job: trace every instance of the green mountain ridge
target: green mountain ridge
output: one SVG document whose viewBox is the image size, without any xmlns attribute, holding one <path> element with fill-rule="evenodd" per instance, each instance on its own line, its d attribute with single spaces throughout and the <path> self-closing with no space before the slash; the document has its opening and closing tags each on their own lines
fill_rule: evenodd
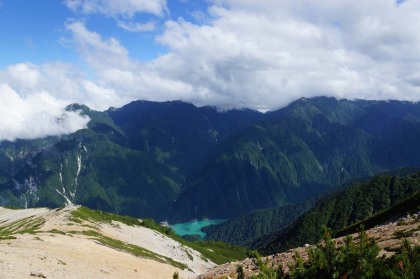
<svg viewBox="0 0 420 279">
<path fill-rule="evenodd" d="M 213 156 L 201 170 L 190 177 L 188 183 L 189 187 L 181 193 L 174 205 L 172 220 L 178 220 L 198 218 L 230 218 L 257 209 L 276 207 L 290 203 L 300 202 L 341 185 L 354 178 L 371 176 L 385 171 L 407 166 L 418 166 L 420 162 L 416 139 L 420 137 L 420 123 L 416 117 L 420 116 L 418 104 L 395 102 L 339 101 L 329 98 L 315 98 L 313 99 L 302 99 L 281 110 L 266 115 L 267 120 L 255 124 L 236 133 L 219 145 Z M 377 131 L 373 128 L 377 126 L 387 127 Z M 383 117 L 384 111 L 389 111 L 388 117 Z M 407 115 L 402 114 L 407 105 Z"/>
<path fill-rule="evenodd" d="M 168 219 L 172 222 L 185 221 L 196 218 L 230 218 L 254 210 L 301 202 L 325 191 L 334 189 L 354 178 L 370 176 L 384 171 L 407 166 L 420 166 L 420 154 L 416 146 L 420 139 L 420 105 L 405 102 L 352 101 L 321 97 L 298 100 L 287 107 L 274 112 L 262 113 L 249 110 L 236 110 L 223 112 L 211 107 L 198 107 L 178 101 L 161 103 L 137 101 L 120 108 L 99 112 L 77 104 L 70 105 L 67 109 L 81 112 L 91 118 L 87 128 L 69 135 L 42 139 L 0 143 L 0 204 L 24 207 L 37 206 L 57 207 L 69 202 L 136 217 L 152 217 L 160 220 Z"/>
<path fill-rule="evenodd" d="M 411 207 L 415 207 L 419 210 L 418 204 L 413 204 L 412 200 L 418 200 L 418 196 L 420 191 L 420 172 L 418 172 L 403 176 L 398 176 L 380 175 L 368 181 L 357 184 L 319 200 L 309 211 L 305 213 L 289 226 L 278 231 L 258 238 L 253 242 L 251 246 L 258 249 L 265 254 L 271 254 L 289 249 L 293 247 L 297 247 L 307 243 L 311 244 L 316 243 L 322 238 L 322 229 L 324 226 L 336 231 L 342 231 L 341 235 L 346 232 L 345 228 L 349 227 L 353 227 L 353 232 L 359 228 L 354 228 L 355 224 L 375 216 L 392 208 L 394 209 L 383 218 L 376 219 L 376 225 L 382 222 L 389 220 L 392 216 L 392 212 L 400 214 L 407 213 L 407 207 L 401 207 L 398 203 L 405 200 Z"/>
<path fill-rule="evenodd" d="M 291 204 L 275 208 L 271 208 L 255 210 L 245 214 L 232 218 L 225 222 L 217 225 L 212 225 L 202 228 L 206 235 L 206 239 L 210 240 L 221 241 L 238 244 L 248 247 L 252 246 L 254 241 L 261 237 L 275 233 L 289 226 L 305 213 L 311 210 L 317 202 L 328 197 L 337 195 L 337 193 L 343 193 L 344 190 L 363 183 L 368 183 L 371 179 L 369 176 L 364 178 L 354 179 L 349 180 L 346 184 L 339 188 L 337 188 L 301 203 Z M 418 168 L 403 168 L 379 174 L 389 176 L 405 176 L 418 172 Z M 354 233 L 359 229 L 358 225 L 351 225 L 355 226 Z"/>
<path fill-rule="evenodd" d="M 311 199 L 306 202 L 282 206 L 278 208 L 259 209 L 246 214 L 241 215 L 231 219 L 221 224 L 207 226 L 201 229 L 206 233 L 206 240 L 222 241 L 247 246 L 251 240 L 276 231 L 289 225 L 295 221 L 299 217 L 306 212 L 311 209 L 315 202 L 315 199 Z"/>
<path fill-rule="evenodd" d="M 74 104 L 67 107 L 68 110 L 78 111 L 90 117 L 88 128 L 66 136 L 32 141 L 0 142 L 0 195 L 2 204 L 23 207 L 40 206 L 57 207 L 70 202 L 104 210 L 140 217 L 153 217 L 159 219 L 167 219 L 170 204 L 175 200 L 183 185 L 185 176 L 199 164 L 222 138 L 232 132 L 255 121 L 261 117 L 261 113 L 247 110 L 219 113 L 216 109 L 207 107 L 199 108 L 180 102 L 155 103 L 139 101 L 130 104 L 120 109 L 112 109 L 102 112 L 94 111 L 83 105 Z M 10 154 L 19 153 L 20 158 L 12 158 Z"/>
</svg>

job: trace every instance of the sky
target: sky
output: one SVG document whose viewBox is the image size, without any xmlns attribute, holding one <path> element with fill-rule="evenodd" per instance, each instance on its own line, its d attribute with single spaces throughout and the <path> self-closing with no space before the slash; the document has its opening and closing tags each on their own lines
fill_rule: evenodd
<svg viewBox="0 0 420 279">
<path fill-rule="evenodd" d="M 212 105 L 222 110 L 248 108 L 264 111 L 278 109 L 301 97 L 330 96 L 335 98 L 420 101 L 420 0 L 372 0 L 364 1 L 342 0 L 80 0 L 0 0 L 0 140 L 28 139 L 70 133 L 86 126 L 89 120 L 78 113 L 64 111 L 67 105 L 73 103 L 84 104 L 95 110 L 105 110 L 112 106 L 120 107 L 134 100 L 148 100 L 155 101 L 182 100 L 199 106 Z"/>
</svg>

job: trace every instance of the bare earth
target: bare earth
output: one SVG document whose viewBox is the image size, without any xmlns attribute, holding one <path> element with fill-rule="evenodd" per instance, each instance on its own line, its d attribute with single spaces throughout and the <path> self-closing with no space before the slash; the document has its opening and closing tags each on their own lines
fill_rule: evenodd
<svg viewBox="0 0 420 279">
<path fill-rule="evenodd" d="M 407 216 L 380 226 L 367 230 L 367 235 L 376 240 L 378 245 L 381 249 L 380 255 L 390 255 L 393 253 L 388 251 L 393 250 L 400 247 L 401 243 L 401 238 L 396 235 L 409 231 L 411 236 L 405 238 L 413 244 L 420 245 L 420 213 L 412 216 Z M 258 273 L 258 269 L 253 259 L 245 259 L 245 261 L 229 263 L 218 266 L 197 278 L 201 279 L 236 278 L 236 269 L 238 265 L 242 265 L 246 276 L 250 276 Z M 299 252 L 303 259 L 307 259 L 307 255 L 308 247 L 300 247 L 286 252 L 273 255 L 263 258 L 263 260 L 267 261 L 268 265 L 277 268 L 280 264 L 287 273 L 288 269 L 289 264 L 294 264 L 293 256 L 296 251 Z M 343 238 L 337 238 L 336 241 L 339 246 L 343 242 Z M 354 240 L 357 236 L 357 234 L 353 234 Z"/>
<path fill-rule="evenodd" d="M 0 278 L 143 278 L 147 279 L 166 278 L 172 278 L 173 273 L 177 270 L 182 278 L 193 278 L 216 266 L 211 262 L 205 262 L 199 253 L 155 231 L 141 227 L 132 227 L 119 223 L 107 224 L 90 222 L 84 225 L 69 221 L 70 212 L 78 207 L 72 206 L 59 211 L 40 208 L 41 209 L 12 210 L 0 208 L 0 228 L 24 220 L 41 220 L 45 221 L 35 234 L 31 233 L 22 233 L 12 234 L 17 239 L 6 239 L 0 240 Z M 75 231 L 87 231 L 86 225 L 105 236 L 144 248 L 163 256 L 168 257 L 187 265 L 188 269 L 180 270 L 169 264 L 135 256 L 124 251 L 114 249 L 103 245 L 91 237 L 75 233 Z M 188 256 L 187 251 L 193 259 Z"/>
</svg>

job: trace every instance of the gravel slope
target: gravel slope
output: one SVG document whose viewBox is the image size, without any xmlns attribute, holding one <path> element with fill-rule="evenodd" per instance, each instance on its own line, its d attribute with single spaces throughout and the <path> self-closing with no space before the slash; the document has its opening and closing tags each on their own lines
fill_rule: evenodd
<svg viewBox="0 0 420 279">
<path fill-rule="evenodd" d="M 70 221 L 71 211 L 76 210 L 78 206 L 71 206 L 61 210 L 52 210 L 43 208 L 20 210 L 13 210 L 0 208 L 0 229 L 11 228 L 16 232 L 25 228 L 24 224 L 33 223 L 42 223 L 35 233 L 31 232 L 11 234 L 17 239 L 0 239 L 0 278 L 146 278 L 172 278 L 173 272 L 178 271 L 182 278 L 193 278 L 216 265 L 211 262 L 205 262 L 199 253 L 155 231 L 142 227 L 133 227 L 117 222 L 111 224 L 87 222 L 81 224 Z M 78 233 L 87 230 L 92 230 L 107 237 L 144 248 L 157 254 L 171 258 L 176 261 L 187 265 L 189 269 L 181 270 L 169 264 L 135 256 L 129 253 L 102 245 L 94 238 Z"/>
</svg>

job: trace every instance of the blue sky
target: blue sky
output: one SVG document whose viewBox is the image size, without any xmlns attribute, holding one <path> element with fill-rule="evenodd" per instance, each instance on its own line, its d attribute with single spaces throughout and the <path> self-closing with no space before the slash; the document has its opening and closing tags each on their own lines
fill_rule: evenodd
<svg viewBox="0 0 420 279">
<path fill-rule="evenodd" d="M 58 43 L 60 32 L 63 28 L 63 20 L 70 15 L 69 11 L 58 1 L 50 0 L 42 0 L 43 5 L 37 4 L 42 1 L 15 0 L 7 0 L 1 2 L 0 11 L 0 36 L 3 42 L 0 46 L 1 58 L 1 66 L 5 67 L 11 64 L 18 63 L 24 61 L 32 61 L 35 63 L 50 61 L 52 59 L 63 59 L 65 52 Z"/>
<path fill-rule="evenodd" d="M 215 106 L 223 110 L 249 108 L 264 111 L 280 108 L 301 97 L 330 96 L 335 98 L 420 101 L 420 38 L 416 35 L 420 29 L 420 0 L 371 0 L 367 1 L 337 0 L 142 0 L 0 0 L 0 111 L 4 113 L 0 119 L 0 139 L 31 138 L 72 132 L 86 125 L 88 120 L 75 113 L 68 113 L 63 109 L 70 103 L 83 103 L 96 110 L 104 110 L 112 106 L 118 107 L 137 99 L 156 101 L 181 100 L 200 106 L 207 105 Z M 67 120 L 59 124 L 54 120 L 64 115 Z"/>
<path fill-rule="evenodd" d="M 162 28 L 161 24 L 165 21 L 171 19 L 183 18 L 197 23 L 192 14 L 201 11 L 205 11 L 207 6 L 205 1 L 193 1 L 193 3 L 175 0 L 167 3 L 168 12 L 161 17 L 146 13 L 138 13 L 129 21 L 144 22 L 151 21 L 156 22 L 156 30 L 148 32 L 134 32 L 124 31 L 116 25 L 115 19 L 102 15 L 86 15 L 72 11 L 60 0 L 2 0 L 0 7 L 0 37 L 4 43 L 0 45 L 1 60 L 0 67 L 4 68 L 11 64 L 23 62 L 30 62 L 38 64 L 54 61 L 77 62 L 77 52 L 67 47 L 62 41 L 68 34 L 65 29 L 65 21 L 79 19 L 85 21 L 86 25 L 105 36 L 115 37 L 127 47 L 133 57 L 142 61 L 148 61 L 166 52 L 167 48 L 155 42 L 154 37 Z"/>
</svg>

